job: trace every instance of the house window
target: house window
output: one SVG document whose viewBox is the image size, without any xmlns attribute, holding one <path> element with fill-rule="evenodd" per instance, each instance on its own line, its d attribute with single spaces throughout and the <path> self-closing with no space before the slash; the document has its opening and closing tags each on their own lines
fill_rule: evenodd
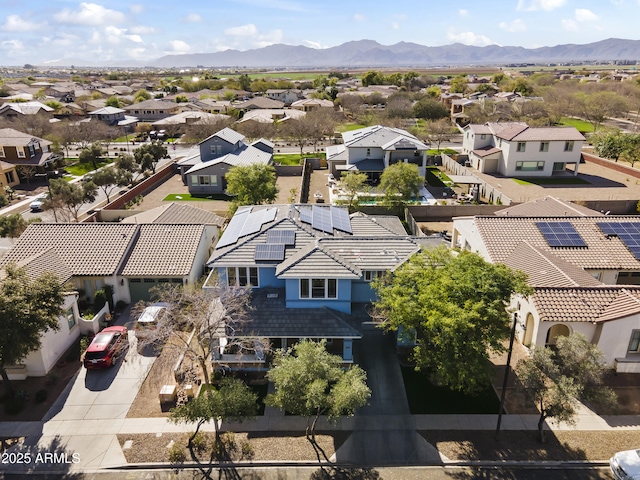
<svg viewBox="0 0 640 480">
<path fill-rule="evenodd" d="M 68 327 L 70 330 L 75 326 L 76 322 L 76 321 L 73 308 L 69 308 L 66 312 L 65 315 L 68 323 Z"/>
<path fill-rule="evenodd" d="M 36 156 L 35 155 L 35 146 L 33 144 L 29 144 L 28 147 L 30 155 L 30 157 Z"/>
<path fill-rule="evenodd" d="M 370 282 L 374 280 L 379 277 L 383 276 L 385 272 L 383 271 L 369 271 L 365 270 L 364 273 L 364 281 L 366 282 Z"/>
<path fill-rule="evenodd" d="M 549 148 L 549 142 L 541 142 L 540 145 L 540 152 L 548 152 Z"/>
<path fill-rule="evenodd" d="M 218 182 L 217 181 L 217 175 L 210 175 L 210 185 L 215 186 L 217 186 Z"/>
<path fill-rule="evenodd" d="M 486 138 L 486 134 L 481 134 L 480 136 L 481 140 L 484 140 Z"/>
<path fill-rule="evenodd" d="M 222 152 L 222 145 L 211 145 L 211 153 L 214 155 L 220 155 Z"/>
<path fill-rule="evenodd" d="M 14 172 L 12 171 L 8 171 L 10 172 L 5 172 L 5 176 L 8 184 L 9 183 L 10 184 L 14 182 Z"/>
<path fill-rule="evenodd" d="M 638 353 L 640 350 L 640 330 L 634 330 L 632 333 L 631 338 L 628 349 L 629 352 Z"/>
<path fill-rule="evenodd" d="M 191 175 L 191 181 L 192 185 L 198 185 L 198 180 L 199 176 L 197 175 Z"/>
<path fill-rule="evenodd" d="M 202 175 L 198 176 L 198 184 L 201 185 L 209 185 L 210 183 L 210 176 L 208 175 Z"/>
<path fill-rule="evenodd" d="M 518 142 L 517 145 L 517 152 L 525 152 L 526 144 L 526 142 Z"/>
<path fill-rule="evenodd" d="M 24 158 L 26 157 L 24 149 L 17 148 L 17 154 L 18 158 Z"/>
<path fill-rule="evenodd" d="M 539 162 L 531 161 L 520 161 L 516 162 L 516 166 L 515 171 L 540 171 L 544 170 L 544 162 L 538 161 Z"/>
<path fill-rule="evenodd" d="M 367 148 L 366 155 L 368 158 L 371 154 L 371 149 L 369 148 Z"/>
<path fill-rule="evenodd" d="M 564 150 L 565 152 L 569 152 L 573 151 L 574 143 L 574 141 L 566 141 L 565 143 Z"/>
<path fill-rule="evenodd" d="M 0 158 L 4 158 L 5 156 L 4 148 L 0 146 Z"/>
<path fill-rule="evenodd" d="M 227 267 L 227 282 L 229 286 L 244 286 L 259 287 L 258 271 L 258 267 Z"/>
<path fill-rule="evenodd" d="M 316 299 L 337 298 L 337 279 L 300 279 L 300 298 L 312 298 Z"/>
</svg>

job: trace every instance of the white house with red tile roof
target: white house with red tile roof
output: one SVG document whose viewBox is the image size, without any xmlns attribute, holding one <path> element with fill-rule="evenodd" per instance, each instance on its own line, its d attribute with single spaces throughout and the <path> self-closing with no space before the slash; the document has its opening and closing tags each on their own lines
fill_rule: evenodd
<svg viewBox="0 0 640 480">
<path fill-rule="evenodd" d="M 608 216 L 578 208 L 572 209 L 565 206 L 563 214 L 558 213 L 559 202 L 550 202 L 552 208 L 548 216 L 541 216 L 539 203 L 530 207 L 532 216 L 519 216 L 528 209 L 523 206 L 516 211 L 492 216 L 458 217 L 453 222 L 452 246 L 476 252 L 491 263 L 501 263 L 527 274 L 529 283 L 535 291 L 529 298 L 514 297 L 511 306 L 519 315 L 518 337 L 526 347 L 554 344 L 557 336 L 579 331 L 604 352 L 606 361 L 620 372 L 640 373 L 640 218 L 633 216 Z"/>
<path fill-rule="evenodd" d="M 569 166 L 573 174 L 577 176 L 582 147 L 586 138 L 574 127 L 531 127 L 521 122 L 513 122 L 497 123 L 489 122 L 481 125 L 474 124 L 467 125 L 463 130 L 463 154 L 467 154 L 472 167 L 483 173 L 495 173 L 508 177 L 543 177 L 564 173 Z"/>
</svg>

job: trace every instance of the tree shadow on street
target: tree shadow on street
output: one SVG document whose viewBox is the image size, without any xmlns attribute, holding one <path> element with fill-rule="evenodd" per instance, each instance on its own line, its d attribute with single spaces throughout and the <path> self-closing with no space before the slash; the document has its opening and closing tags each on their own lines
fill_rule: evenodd
<svg viewBox="0 0 640 480">
<path fill-rule="evenodd" d="M 381 479 L 379 472 L 377 470 L 369 468 L 352 467 L 344 467 L 328 466 L 326 467 L 322 467 L 310 475 L 310 480 L 377 480 Z"/>
</svg>

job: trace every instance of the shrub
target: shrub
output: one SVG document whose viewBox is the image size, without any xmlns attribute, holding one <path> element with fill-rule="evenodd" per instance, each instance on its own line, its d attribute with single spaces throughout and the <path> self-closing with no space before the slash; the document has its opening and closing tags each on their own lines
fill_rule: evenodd
<svg viewBox="0 0 640 480">
<path fill-rule="evenodd" d="M 175 464 L 179 464 L 184 462 L 186 458 L 186 454 L 184 449 L 180 444 L 174 443 L 169 450 L 169 459 L 170 463 Z"/>
<path fill-rule="evenodd" d="M 5 413 L 8 415 L 15 415 L 19 413 L 24 409 L 25 403 L 23 399 L 19 399 L 16 395 L 14 398 L 11 398 L 5 401 L 4 406 Z"/>
<path fill-rule="evenodd" d="M 254 451 L 252 446 L 251 445 L 248 441 L 243 441 L 241 444 L 241 450 L 242 458 L 251 459 L 252 459 L 254 455 Z"/>
<path fill-rule="evenodd" d="M 8 205 L 9 201 L 5 195 L 4 194 L 0 194 L 0 207 L 4 207 L 4 206 Z"/>
<path fill-rule="evenodd" d="M 205 450 L 207 445 L 207 437 L 205 433 L 200 431 L 195 435 L 195 436 L 192 441 L 192 443 L 193 447 L 196 451 L 201 452 Z"/>
<path fill-rule="evenodd" d="M 59 379 L 58 375 L 55 372 L 51 371 L 50 372 L 46 374 L 46 382 L 44 382 L 48 385 L 53 385 L 57 383 Z"/>
<path fill-rule="evenodd" d="M 41 389 L 36 392 L 35 397 L 35 399 L 34 397 L 36 403 L 42 403 L 46 401 L 48 394 L 47 390 L 45 389 Z"/>
<path fill-rule="evenodd" d="M 104 289 L 100 289 L 95 292 L 94 299 L 94 310 L 96 314 L 100 309 L 102 309 L 107 301 L 107 297 L 106 293 Z"/>
<path fill-rule="evenodd" d="M 127 304 L 123 300 L 119 300 L 116 304 L 116 311 L 122 311 L 126 308 Z"/>
</svg>

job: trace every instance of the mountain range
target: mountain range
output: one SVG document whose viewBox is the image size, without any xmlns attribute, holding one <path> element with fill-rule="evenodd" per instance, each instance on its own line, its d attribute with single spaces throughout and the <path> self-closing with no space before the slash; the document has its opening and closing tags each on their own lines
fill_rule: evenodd
<svg viewBox="0 0 640 480">
<path fill-rule="evenodd" d="M 351 41 L 331 48 L 317 49 L 301 46 L 278 44 L 246 51 L 228 50 L 219 52 L 175 55 L 164 56 L 145 65 L 159 68 L 202 66 L 206 67 L 271 68 L 281 67 L 312 68 L 427 67 L 461 65 L 503 65 L 517 63 L 543 63 L 630 60 L 640 60 L 640 40 L 632 40 L 611 38 L 588 44 L 569 44 L 529 49 L 524 47 L 491 45 L 482 47 L 470 46 L 458 43 L 442 46 L 430 47 L 415 43 L 401 42 L 387 46 L 372 40 Z"/>
</svg>

